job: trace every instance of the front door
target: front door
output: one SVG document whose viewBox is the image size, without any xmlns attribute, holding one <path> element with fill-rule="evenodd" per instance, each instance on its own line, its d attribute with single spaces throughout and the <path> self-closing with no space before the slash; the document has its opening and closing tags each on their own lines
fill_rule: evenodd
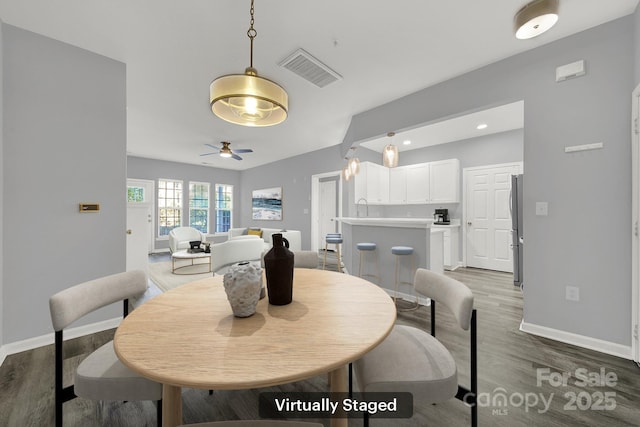
<svg viewBox="0 0 640 427">
<path fill-rule="evenodd" d="M 466 266 L 508 272 L 513 272 L 513 254 L 511 246 L 512 240 L 511 230 L 512 226 L 510 210 L 510 197 L 511 175 L 520 173 L 520 164 L 508 164 L 465 169 L 465 220 L 464 224 L 466 239 Z"/>
<path fill-rule="evenodd" d="M 148 256 L 154 249 L 153 219 L 154 199 L 154 181 L 127 179 L 127 206 L 126 267 L 127 271 L 136 270 L 142 270 L 147 272 Z"/>
</svg>

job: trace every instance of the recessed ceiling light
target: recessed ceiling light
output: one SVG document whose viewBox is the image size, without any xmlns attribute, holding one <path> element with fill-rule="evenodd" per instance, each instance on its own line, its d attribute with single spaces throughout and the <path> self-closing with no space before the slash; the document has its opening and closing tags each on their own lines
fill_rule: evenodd
<svg viewBox="0 0 640 427">
<path fill-rule="evenodd" d="M 489 126 L 485 123 L 483 123 L 478 125 L 477 124 L 477 129 L 480 130 L 486 129 Z"/>
<path fill-rule="evenodd" d="M 410 145 L 411 143 L 411 141 L 409 140 L 405 140 L 403 143 L 403 145 Z"/>
</svg>

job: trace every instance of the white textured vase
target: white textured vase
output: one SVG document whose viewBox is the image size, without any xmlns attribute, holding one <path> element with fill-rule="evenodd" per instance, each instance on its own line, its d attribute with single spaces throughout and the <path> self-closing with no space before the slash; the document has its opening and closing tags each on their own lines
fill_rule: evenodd
<svg viewBox="0 0 640 427">
<path fill-rule="evenodd" d="M 249 317 L 255 313 L 257 304 L 259 300 L 262 287 L 262 268 L 246 261 L 232 265 L 224 276 L 223 281 L 225 290 L 233 312 L 236 317 Z"/>
</svg>

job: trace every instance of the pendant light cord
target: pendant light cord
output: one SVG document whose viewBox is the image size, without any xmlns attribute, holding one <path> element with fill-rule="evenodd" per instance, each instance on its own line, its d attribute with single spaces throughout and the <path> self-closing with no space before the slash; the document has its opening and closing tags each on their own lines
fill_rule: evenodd
<svg viewBox="0 0 640 427">
<path fill-rule="evenodd" d="M 251 16 L 250 21 L 250 25 L 247 34 L 250 40 L 250 68 L 253 68 L 253 43 L 254 39 L 257 35 L 257 31 L 254 28 L 254 0 L 251 0 L 250 15 Z"/>
</svg>

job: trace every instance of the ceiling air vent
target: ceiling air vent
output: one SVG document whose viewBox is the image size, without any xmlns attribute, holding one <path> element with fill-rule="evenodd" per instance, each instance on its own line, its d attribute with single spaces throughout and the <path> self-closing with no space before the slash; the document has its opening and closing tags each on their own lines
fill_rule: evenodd
<svg viewBox="0 0 640 427">
<path fill-rule="evenodd" d="M 321 88 L 326 86 L 334 82 L 343 79 L 340 75 L 321 62 L 303 49 L 298 49 L 278 64 L 291 71 L 317 86 Z"/>
</svg>

